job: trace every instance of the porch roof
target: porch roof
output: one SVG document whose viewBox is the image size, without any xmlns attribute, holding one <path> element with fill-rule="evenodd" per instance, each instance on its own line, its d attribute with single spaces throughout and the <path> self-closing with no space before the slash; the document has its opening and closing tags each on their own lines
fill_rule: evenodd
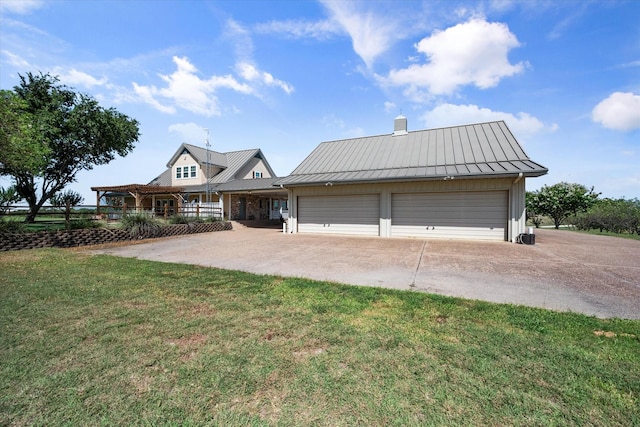
<svg viewBox="0 0 640 427">
<path fill-rule="evenodd" d="M 275 177 L 273 178 L 243 179 L 230 181 L 225 183 L 218 184 L 213 187 L 214 190 L 220 192 L 234 192 L 257 191 L 265 191 L 272 190 L 270 191 L 283 190 L 278 186 L 274 186 L 274 182 L 280 178 Z"/>
<path fill-rule="evenodd" d="M 164 186 L 137 184 L 126 184 L 128 185 L 110 186 L 91 187 L 91 191 L 102 192 L 126 193 L 143 195 L 154 194 L 169 194 L 180 193 L 185 191 L 184 187 Z"/>
</svg>

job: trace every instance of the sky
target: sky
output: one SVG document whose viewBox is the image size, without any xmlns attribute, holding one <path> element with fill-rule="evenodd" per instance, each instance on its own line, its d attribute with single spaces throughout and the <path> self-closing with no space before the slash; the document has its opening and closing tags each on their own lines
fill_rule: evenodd
<svg viewBox="0 0 640 427">
<path fill-rule="evenodd" d="M 393 119 L 401 114 L 407 117 L 409 131 L 498 120 L 505 121 L 532 160 L 550 169 L 546 176 L 526 180 L 528 192 L 563 181 L 582 184 L 609 198 L 640 198 L 640 1 L 537 0 L 411 1 L 234 1 L 0 0 L 0 89 L 13 89 L 27 72 L 57 75 L 61 83 L 93 97 L 105 108 L 113 108 L 140 122 L 141 135 L 131 154 L 77 175 L 77 182 L 67 187 L 84 195 L 86 204 L 96 204 L 91 187 L 149 182 L 165 170 L 168 162 L 182 142 L 204 147 L 207 136 L 212 150 L 222 152 L 260 148 L 277 176 L 287 176 L 323 141 L 393 133 Z"/>
</svg>

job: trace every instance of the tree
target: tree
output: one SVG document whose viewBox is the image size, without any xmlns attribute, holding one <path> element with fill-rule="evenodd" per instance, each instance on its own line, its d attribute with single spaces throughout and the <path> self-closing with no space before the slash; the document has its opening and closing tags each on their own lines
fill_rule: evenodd
<svg viewBox="0 0 640 427">
<path fill-rule="evenodd" d="M 537 206 L 534 205 L 534 201 L 535 197 L 532 192 L 526 192 L 526 219 L 530 221 L 534 224 L 536 228 L 539 228 L 543 221 L 543 217 L 537 210 Z"/>
<path fill-rule="evenodd" d="M 110 163 L 116 155 L 125 156 L 132 150 L 139 137 L 139 123 L 112 108 L 104 109 L 90 96 L 75 92 L 71 89 L 58 83 L 59 79 L 47 73 L 36 75 L 27 72 L 26 76 L 20 76 L 20 85 L 14 87 L 14 91 L 3 91 L 0 121 L 10 123 L 0 131 L 0 175 L 9 176 L 14 180 L 17 192 L 28 204 L 30 210 L 25 222 L 33 222 L 40 208 L 55 194 L 74 181 L 78 172 L 82 170 L 91 170 L 94 166 Z M 10 148 L 5 153 L 4 147 Z"/>
<path fill-rule="evenodd" d="M 561 182 L 552 186 L 543 186 L 540 190 L 526 194 L 528 195 L 527 206 L 530 206 L 536 214 L 550 216 L 554 221 L 556 230 L 568 216 L 577 214 L 585 211 L 595 204 L 598 199 L 600 193 L 594 193 L 593 188 L 589 189 L 582 185 L 573 183 Z"/>
<path fill-rule="evenodd" d="M 4 215 L 8 211 L 10 206 L 20 201 L 22 198 L 17 192 L 14 186 L 7 187 L 9 188 L 0 187 L 0 216 Z"/>
<path fill-rule="evenodd" d="M 71 207 L 76 206 L 82 203 L 84 199 L 81 194 L 71 190 L 66 191 L 61 193 L 57 193 L 52 196 L 50 200 L 52 206 L 66 209 L 65 210 L 65 223 L 68 229 L 69 228 L 70 222 L 70 217 Z"/>
</svg>

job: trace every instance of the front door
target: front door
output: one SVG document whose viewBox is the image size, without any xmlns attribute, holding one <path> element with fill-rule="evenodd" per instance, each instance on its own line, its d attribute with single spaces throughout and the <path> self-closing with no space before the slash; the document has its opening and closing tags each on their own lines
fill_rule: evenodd
<svg viewBox="0 0 640 427">
<path fill-rule="evenodd" d="M 238 219 L 241 220 L 246 220 L 246 207 L 247 203 L 246 201 L 246 197 L 240 197 L 239 200 L 239 206 Z"/>
</svg>

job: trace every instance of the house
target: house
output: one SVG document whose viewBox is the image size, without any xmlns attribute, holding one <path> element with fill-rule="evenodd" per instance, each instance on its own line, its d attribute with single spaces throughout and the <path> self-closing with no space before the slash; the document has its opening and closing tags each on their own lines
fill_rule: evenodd
<svg viewBox="0 0 640 427">
<path fill-rule="evenodd" d="M 252 149 L 222 153 L 183 143 L 169 160 L 164 171 L 146 185 L 134 184 L 118 186 L 92 187 L 92 191 L 96 191 L 98 208 L 102 199 L 107 197 L 118 206 L 126 206 L 132 209 L 153 210 L 157 213 L 209 216 L 213 215 L 230 219 L 244 220 L 277 219 L 286 216 L 287 204 L 287 191 L 273 185 L 277 177 L 260 149 Z"/>
<path fill-rule="evenodd" d="M 385 237 L 484 239 L 515 242 L 525 230 L 525 183 L 527 178 L 545 175 L 548 170 L 528 157 L 504 121 L 500 121 L 417 131 L 408 131 L 406 117 L 400 116 L 394 120 L 394 131 L 390 134 L 323 142 L 288 176 L 274 182 L 289 190 L 289 232 L 296 233 L 356 234 Z"/>
</svg>

